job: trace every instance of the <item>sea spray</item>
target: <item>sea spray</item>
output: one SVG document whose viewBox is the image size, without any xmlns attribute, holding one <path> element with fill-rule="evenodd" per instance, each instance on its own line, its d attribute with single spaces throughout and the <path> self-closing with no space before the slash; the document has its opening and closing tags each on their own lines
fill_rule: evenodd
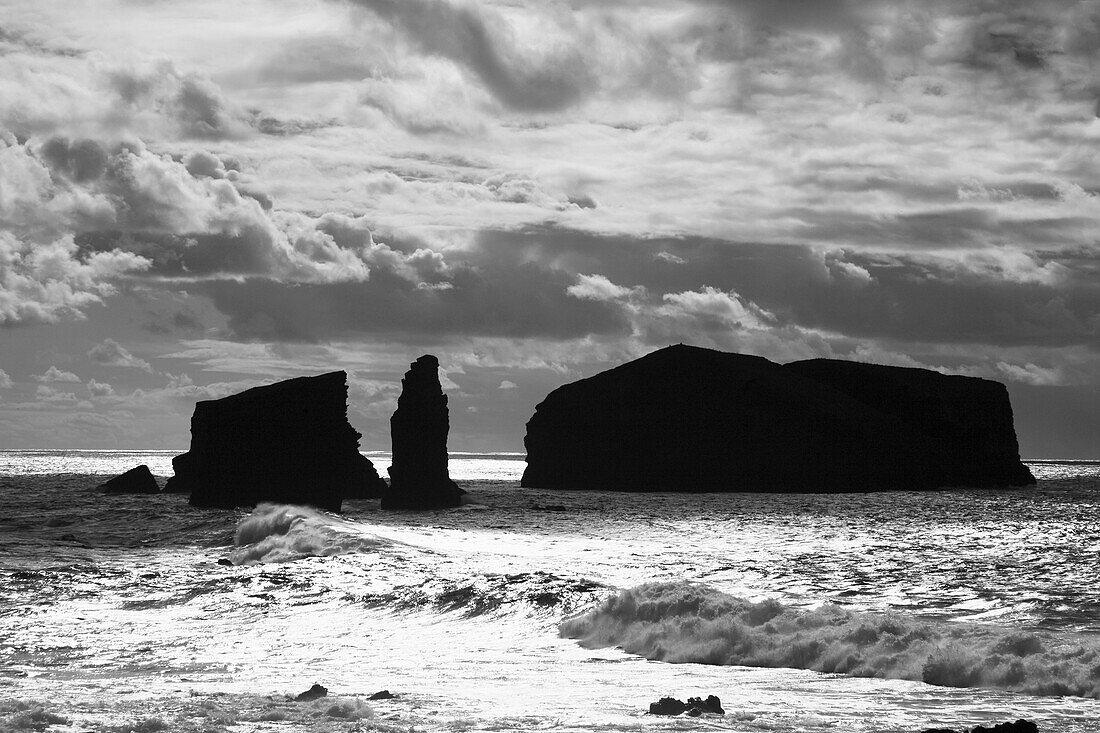
<svg viewBox="0 0 1100 733">
<path fill-rule="evenodd" d="M 230 560 L 237 565 L 265 562 L 283 562 L 309 556 L 328 556 L 366 551 L 387 543 L 387 541 L 366 532 L 361 525 L 312 508 L 303 506 L 261 503 L 238 523 L 235 538 L 236 549 L 230 553 Z"/>
<path fill-rule="evenodd" d="M 678 663 L 798 668 L 854 676 L 913 680 L 941 686 L 994 688 L 1036 695 L 1065 695 L 1100 698 L 1100 644 L 1095 636 L 1076 634 L 1043 634 L 970 623 L 927 620 L 899 613 L 856 612 L 831 604 L 809 609 L 789 607 L 775 600 L 756 602 L 729 595 L 701 583 L 647 583 L 618 593 L 591 610 L 560 623 L 561 636 L 577 639 L 586 649 L 615 646 L 650 659 Z"/>
</svg>

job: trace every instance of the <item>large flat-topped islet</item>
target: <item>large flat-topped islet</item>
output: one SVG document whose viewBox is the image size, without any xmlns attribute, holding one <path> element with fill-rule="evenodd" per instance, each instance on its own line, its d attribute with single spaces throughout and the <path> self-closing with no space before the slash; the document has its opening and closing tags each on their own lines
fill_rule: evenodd
<svg viewBox="0 0 1100 733">
<path fill-rule="evenodd" d="M 833 492 L 1027 485 L 1035 480 L 1020 458 L 1007 389 L 998 382 L 925 370 L 824 359 L 778 364 L 762 358 L 677 344 L 586 379 L 562 386 L 549 394 L 527 424 L 524 487 L 648 491 L 758 491 Z"/>
<path fill-rule="evenodd" d="M 346 372 L 338 371 L 316 376 L 300 377 L 257 387 L 221 399 L 197 402 L 191 423 L 191 450 L 173 459 L 174 474 L 164 491 L 190 492 L 191 505 L 213 507 L 251 506 L 264 501 L 308 505 L 339 512 L 343 498 L 378 497 L 385 485 L 370 461 L 359 453 L 359 434 L 348 422 Z"/>
</svg>

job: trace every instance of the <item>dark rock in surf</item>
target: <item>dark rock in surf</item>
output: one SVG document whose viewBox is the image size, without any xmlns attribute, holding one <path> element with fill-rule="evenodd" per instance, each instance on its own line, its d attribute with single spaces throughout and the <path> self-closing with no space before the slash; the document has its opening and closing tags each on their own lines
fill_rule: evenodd
<svg viewBox="0 0 1100 733">
<path fill-rule="evenodd" d="M 160 488 L 155 478 L 146 464 L 141 464 L 99 485 L 97 489 L 107 494 L 151 494 L 160 493 Z"/>
<path fill-rule="evenodd" d="M 378 497 L 385 484 L 370 461 L 358 452 L 359 433 L 352 428 L 346 417 L 347 386 L 345 372 L 339 371 L 316 376 L 296 378 L 254 388 L 222 399 L 197 402 L 191 423 L 191 450 L 172 459 L 175 473 L 164 490 L 191 493 L 190 503 L 195 506 L 228 508 L 253 505 L 263 501 L 310 505 L 339 512 L 343 498 Z"/>
<path fill-rule="evenodd" d="M 649 714 L 675 716 L 686 712 L 689 716 L 696 717 L 704 713 L 724 715 L 724 711 L 718 697 L 714 695 L 710 695 L 704 700 L 698 697 L 690 697 L 686 703 L 675 698 L 667 697 L 662 698 L 657 702 L 651 703 L 649 707 Z"/>
<path fill-rule="evenodd" d="M 394 699 L 396 696 L 387 690 L 383 690 L 373 694 L 369 696 L 368 700 L 377 700 Z"/>
<path fill-rule="evenodd" d="M 714 695 L 709 695 L 705 700 L 695 697 L 688 699 L 688 705 L 693 709 L 708 713 L 724 715 L 724 710 L 721 706 L 720 699 Z"/>
<path fill-rule="evenodd" d="M 402 381 L 402 389 L 397 408 L 391 419 L 392 464 L 389 469 L 390 485 L 382 492 L 381 508 L 386 509 L 424 510 L 459 506 L 465 492 L 448 477 L 447 437 L 449 429 L 447 397 L 442 391 L 438 375 L 438 360 L 433 355 L 424 355 L 411 364 Z"/>
<path fill-rule="evenodd" d="M 687 710 L 687 705 L 678 699 L 669 697 L 664 697 L 649 705 L 649 714 L 656 715 L 679 715 Z"/>
<path fill-rule="evenodd" d="M 295 700 L 301 702 L 311 701 L 328 695 L 328 689 L 321 685 L 314 683 L 310 689 L 296 696 Z"/>
<path fill-rule="evenodd" d="M 524 487 L 634 491 L 777 491 L 833 492 L 952 487 L 1021 486 L 1035 481 L 1020 459 L 1007 390 L 1001 383 L 977 378 L 945 375 L 928 370 L 819 359 L 780 365 L 762 358 L 680 345 L 669 347 L 587 379 L 560 387 L 539 404 L 526 429 L 527 466 L 521 483 Z"/>
</svg>

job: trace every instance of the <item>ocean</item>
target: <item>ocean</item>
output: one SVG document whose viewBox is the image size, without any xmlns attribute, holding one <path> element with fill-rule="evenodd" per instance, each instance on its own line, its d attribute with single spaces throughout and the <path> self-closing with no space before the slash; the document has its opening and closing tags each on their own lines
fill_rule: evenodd
<svg viewBox="0 0 1100 733">
<path fill-rule="evenodd" d="M 521 490 L 522 454 L 452 454 L 451 475 L 478 503 L 429 513 L 381 512 L 376 501 L 347 501 L 342 516 L 281 504 L 234 511 L 190 508 L 184 495 L 102 496 L 95 485 L 141 462 L 164 480 L 176 451 L 0 451 L 0 731 L 527 731 L 919 731 L 933 726 L 954 729 L 1027 717 L 1046 732 L 1100 731 L 1100 463 L 1029 461 L 1039 485 L 1027 489 L 858 494 L 631 494 Z M 714 694 L 726 713 L 695 718 L 647 715 L 649 702 Z M 329 694 L 308 702 L 293 699 L 316 682 Z M 383 475 L 389 455 L 368 453 Z M 394 698 L 370 700 L 383 689 Z"/>
</svg>

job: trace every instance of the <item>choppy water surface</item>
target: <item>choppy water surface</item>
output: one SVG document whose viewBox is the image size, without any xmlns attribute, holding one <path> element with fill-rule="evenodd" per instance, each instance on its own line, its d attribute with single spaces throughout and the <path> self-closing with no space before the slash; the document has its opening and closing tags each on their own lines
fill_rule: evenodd
<svg viewBox="0 0 1100 733">
<path fill-rule="evenodd" d="M 343 516 L 284 506 L 262 506 L 251 512 L 191 509 L 181 496 L 103 497 L 91 488 L 140 461 L 167 476 L 173 453 L 25 452 L 0 452 L 0 730 L 325 730 L 567 730 L 909 731 L 1030 717 L 1044 730 L 1100 732 L 1100 528 L 1100 464 L 1033 463 L 1040 486 L 1028 490 L 832 495 L 647 495 L 519 490 L 521 455 L 452 457 L 452 474 L 481 502 L 457 510 L 420 514 L 382 513 L 375 502 L 348 502 Z M 699 719 L 647 717 L 647 704 L 660 696 L 720 695 L 728 715 Z M 307 704 L 287 699 L 318 681 L 331 689 L 330 697 Z M 371 703 L 366 696 L 386 687 L 399 698 Z M 387 456 L 370 454 L 381 469 Z"/>
</svg>

